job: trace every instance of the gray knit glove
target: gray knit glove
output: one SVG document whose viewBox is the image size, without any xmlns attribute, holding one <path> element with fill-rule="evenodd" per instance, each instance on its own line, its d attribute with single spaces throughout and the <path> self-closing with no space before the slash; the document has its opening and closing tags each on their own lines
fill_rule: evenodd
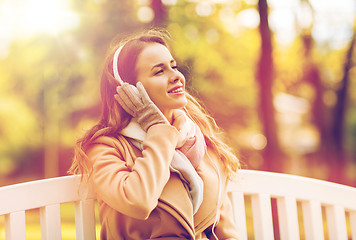
<svg viewBox="0 0 356 240">
<path fill-rule="evenodd" d="M 163 114 L 158 108 L 151 100 L 148 95 L 144 87 L 141 82 L 136 83 L 136 87 L 128 83 L 124 83 L 120 86 L 117 87 L 117 94 L 115 94 L 115 98 L 123 108 L 127 112 L 134 117 L 141 127 L 147 132 L 148 128 L 155 124 L 165 123 L 166 124 L 170 124 L 166 118 Z"/>
</svg>

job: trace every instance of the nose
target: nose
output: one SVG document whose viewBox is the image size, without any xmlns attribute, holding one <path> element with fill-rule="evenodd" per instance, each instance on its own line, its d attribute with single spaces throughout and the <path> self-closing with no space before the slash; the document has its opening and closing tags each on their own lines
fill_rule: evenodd
<svg viewBox="0 0 356 240">
<path fill-rule="evenodd" d="M 181 81 L 180 80 L 178 76 L 174 78 L 173 77 L 171 81 L 174 83 Z"/>
<path fill-rule="evenodd" d="M 182 82 L 183 84 L 184 79 L 183 75 L 178 71 L 172 71 L 172 73 L 170 77 L 170 82 L 173 83 Z"/>
</svg>

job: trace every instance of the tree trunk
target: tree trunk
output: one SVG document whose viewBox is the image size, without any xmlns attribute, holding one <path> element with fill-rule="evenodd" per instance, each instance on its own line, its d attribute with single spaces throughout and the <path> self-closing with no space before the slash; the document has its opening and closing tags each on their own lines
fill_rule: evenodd
<svg viewBox="0 0 356 240">
<path fill-rule="evenodd" d="M 346 159 L 344 145 L 345 116 L 346 114 L 347 102 L 348 94 L 347 94 L 349 83 L 349 72 L 353 65 L 353 61 L 352 63 L 354 48 L 356 35 L 356 31 L 355 31 L 348 50 L 346 56 L 343 76 L 341 82 L 341 87 L 336 91 L 337 97 L 337 101 L 334 110 L 333 118 L 334 117 L 332 126 L 331 130 L 332 140 L 333 141 L 330 147 L 332 148 L 331 160 L 330 164 L 332 169 L 339 169 L 339 171 L 331 171 L 331 180 L 339 181 L 342 176 L 342 172 L 341 171 L 346 164 Z"/>
<path fill-rule="evenodd" d="M 264 134 L 267 140 L 266 148 L 263 150 L 264 166 L 265 169 L 271 171 L 280 171 L 279 158 L 279 149 L 276 129 L 275 112 L 273 104 L 273 98 L 272 89 L 274 73 L 274 67 L 272 53 L 271 31 L 269 27 L 268 18 L 268 6 L 266 0 L 259 0 L 258 5 L 260 20 L 259 30 L 261 38 L 261 46 L 259 62 L 258 63 L 256 75 L 259 87 L 259 114 L 262 122 Z"/>
<path fill-rule="evenodd" d="M 167 19 L 167 10 L 166 6 L 162 3 L 162 0 L 152 0 L 151 4 L 151 8 L 153 9 L 154 14 L 153 25 L 156 27 L 164 27 L 165 24 Z"/>
<path fill-rule="evenodd" d="M 311 33 L 311 28 L 301 32 L 305 32 L 300 36 L 302 40 L 304 49 L 303 70 L 303 75 L 302 82 L 299 84 L 307 83 L 311 85 L 314 91 L 313 97 L 311 100 L 311 108 L 310 112 L 311 116 L 311 122 L 319 132 L 320 140 L 319 147 L 315 154 L 311 154 L 312 157 L 308 160 L 308 167 L 313 170 L 319 168 L 320 164 L 329 161 L 329 152 L 328 154 L 330 143 L 330 127 L 329 118 L 326 117 L 326 107 L 323 101 L 323 97 L 324 89 L 318 66 L 314 63 L 312 55 L 312 51 L 314 46 L 314 42 Z"/>
</svg>

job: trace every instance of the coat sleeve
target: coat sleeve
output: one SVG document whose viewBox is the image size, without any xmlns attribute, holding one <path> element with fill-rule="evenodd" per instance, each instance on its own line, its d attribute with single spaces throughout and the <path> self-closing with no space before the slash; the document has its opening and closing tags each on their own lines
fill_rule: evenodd
<svg viewBox="0 0 356 240">
<path fill-rule="evenodd" d="M 179 134 L 177 130 L 172 126 L 164 124 L 158 124 L 149 128 L 143 146 L 142 157 L 137 157 L 133 166 L 129 168 L 126 162 L 127 158 L 135 158 L 126 146 L 120 143 L 117 139 L 106 137 L 101 137 L 106 139 L 98 140 L 87 152 L 88 157 L 91 162 L 93 167 L 92 178 L 97 194 L 104 202 L 117 211 L 134 218 L 141 219 L 147 219 L 150 213 L 156 206 L 163 189 L 170 176 L 169 166 L 172 159 Z"/>
<path fill-rule="evenodd" d="M 234 222 L 231 202 L 227 195 L 226 193 L 226 195 L 220 209 L 220 218 L 215 228 L 215 232 L 218 238 L 218 239 L 231 240 L 236 240 L 240 239 L 240 237 L 236 226 Z M 214 239 L 214 237 L 210 235 L 210 238 Z"/>
</svg>

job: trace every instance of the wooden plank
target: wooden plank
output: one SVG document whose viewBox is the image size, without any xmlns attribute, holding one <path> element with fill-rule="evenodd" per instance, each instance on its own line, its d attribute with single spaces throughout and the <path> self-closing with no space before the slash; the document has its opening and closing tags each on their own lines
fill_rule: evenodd
<svg viewBox="0 0 356 240">
<path fill-rule="evenodd" d="M 241 192 L 231 192 L 229 193 L 233 209 L 233 214 L 236 225 L 240 235 L 240 239 L 243 240 L 247 240 L 247 231 L 246 218 L 245 207 L 244 194 Z"/>
<path fill-rule="evenodd" d="M 302 207 L 304 224 L 305 234 L 305 239 L 308 240 L 313 240 L 317 239 L 320 240 L 324 239 L 323 221 L 322 216 L 322 211 L 320 202 L 313 200 L 309 200 L 311 201 L 302 201 Z"/>
<path fill-rule="evenodd" d="M 16 212 L 10 213 L 5 215 L 5 239 L 8 240 L 26 240 L 26 226 L 25 215 L 25 211 L 18 211 L 20 212 Z"/>
<path fill-rule="evenodd" d="M 48 240 L 60 240 L 61 238 L 61 221 L 60 208 L 60 204 L 56 204 L 52 205 L 41 207 L 40 210 L 41 233 L 41 239 Z"/>
<path fill-rule="evenodd" d="M 356 211 L 351 211 L 349 212 L 350 220 L 351 234 L 352 240 L 356 240 Z"/>
<path fill-rule="evenodd" d="M 256 194 L 251 196 L 252 210 L 253 215 L 254 229 L 255 239 L 258 240 L 267 240 L 274 239 L 273 225 L 271 205 L 271 200 L 270 195 L 266 194 Z"/>
<path fill-rule="evenodd" d="M 89 200 L 84 200 L 75 202 L 75 214 L 76 232 L 76 236 L 78 240 L 94 240 L 96 239 L 95 218 L 95 201 L 91 199 Z"/>
<path fill-rule="evenodd" d="M 344 206 L 346 210 L 356 210 L 356 188 L 326 181 L 304 177 L 287 174 L 269 172 L 250 170 L 238 170 L 238 181 L 234 182 L 231 182 L 229 187 L 236 189 L 247 194 L 266 193 L 273 197 L 286 196 L 292 196 L 299 200 L 315 200 L 326 205 L 339 205 Z"/>
<path fill-rule="evenodd" d="M 43 207 L 44 206 L 58 203 L 73 202 L 82 199 L 95 199 L 95 193 L 92 184 L 87 185 L 86 182 L 80 183 L 80 176 L 75 175 L 71 176 L 68 176 L 46 179 L 29 182 L 7 186 L 0 188 L 0 216 L 8 213 Z M 77 191 L 79 187 L 81 191 Z"/>
<path fill-rule="evenodd" d="M 293 197 L 278 197 L 277 200 L 278 217 L 279 221 L 280 239 L 283 240 L 298 240 L 300 239 L 299 228 L 298 220 L 297 203 L 295 198 Z"/>
<path fill-rule="evenodd" d="M 342 240 L 347 240 L 347 231 L 346 220 L 345 209 L 340 206 L 336 206 L 332 205 L 334 206 L 327 206 L 326 209 L 327 222 L 328 226 L 329 239 Z"/>
</svg>

